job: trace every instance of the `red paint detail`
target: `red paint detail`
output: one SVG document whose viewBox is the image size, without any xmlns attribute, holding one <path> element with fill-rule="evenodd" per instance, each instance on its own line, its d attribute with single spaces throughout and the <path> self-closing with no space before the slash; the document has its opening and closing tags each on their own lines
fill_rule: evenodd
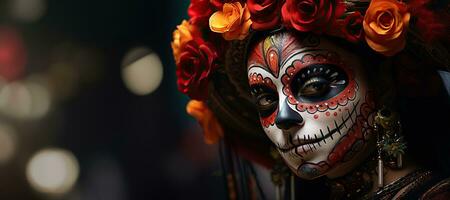
<svg viewBox="0 0 450 200">
<path fill-rule="evenodd" d="M 288 101 L 292 104 L 294 105 L 298 103 L 298 101 L 291 95 L 288 96 Z"/>
<path fill-rule="evenodd" d="M 298 110 L 302 112 L 306 110 L 303 104 L 299 104 L 298 102 L 297 102 L 292 105 L 298 105 L 296 106 L 297 110 Z"/>
<path fill-rule="evenodd" d="M 334 112 L 333 115 L 336 116 L 337 116 L 337 112 Z"/>
<path fill-rule="evenodd" d="M 333 163 L 335 163 L 336 162 L 338 158 L 335 153 L 330 153 L 328 157 L 329 160 Z"/>
<path fill-rule="evenodd" d="M 290 81 L 290 78 L 292 77 L 286 76 L 282 76 L 281 80 L 284 86 L 285 85 L 289 85 Z M 287 88 L 287 87 L 283 89 L 285 90 L 289 88 Z"/>
<path fill-rule="evenodd" d="M 341 161 L 344 157 L 345 154 L 350 150 L 351 150 L 352 145 L 358 140 L 364 140 L 362 132 L 363 124 L 366 120 L 367 122 L 367 117 L 366 117 L 362 115 L 358 115 L 356 122 L 350 129 L 348 133 L 347 132 L 347 137 L 343 137 L 336 145 L 333 149 L 328 156 L 328 161 L 331 167 L 332 166 L 336 164 L 336 163 Z M 374 108 L 367 108 L 373 111 Z M 365 104 L 364 103 L 362 107 L 364 107 Z"/>
<path fill-rule="evenodd" d="M 277 49 L 271 48 L 266 55 L 266 59 L 268 62 L 269 67 L 272 73 L 276 77 L 278 77 L 280 65 L 279 67 L 279 56 L 276 50 Z"/>
<path fill-rule="evenodd" d="M 270 126 L 275 124 L 275 119 L 278 112 L 278 109 L 276 109 L 272 114 L 267 117 L 261 117 L 260 120 L 263 127 L 268 128 Z"/>
<path fill-rule="evenodd" d="M 0 27 L 0 76 L 8 81 L 13 81 L 18 79 L 22 77 L 24 72 L 27 59 L 26 51 L 24 43 L 22 38 L 19 32 L 11 28 L 5 27 Z"/>
<path fill-rule="evenodd" d="M 275 90 L 276 90 L 276 87 L 271 79 L 267 77 L 264 78 L 261 74 L 257 73 L 251 73 L 249 76 L 249 84 L 250 86 L 257 85 L 264 85 Z"/>
<path fill-rule="evenodd" d="M 302 68 L 303 64 L 302 61 L 298 60 L 295 60 L 293 63 L 294 68 L 293 67 L 291 72 L 296 71 L 298 70 L 294 70 L 297 69 Z"/>
<path fill-rule="evenodd" d="M 344 98 L 340 98 L 339 101 L 338 101 L 340 105 L 345 105 L 348 100 L 349 99 Z"/>
<path fill-rule="evenodd" d="M 265 68 L 264 65 L 265 67 L 264 63 L 265 63 L 262 49 L 263 49 L 262 43 L 258 43 L 255 47 L 250 53 L 248 61 L 249 66 L 251 64 L 257 64 L 259 66 L 263 66 L 261 67 Z"/>
<path fill-rule="evenodd" d="M 320 104 L 318 110 L 322 112 L 326 111 L 328 108 L 329 107 L 322 104 Z"/>
<path fill-rule="evenodd" d="M 326 112 L 326 116 L 330 116 L 330 112 Z"/>
<path fill-rule="evenodd" d="M 314 119 L 318 119 L 320 117 L 317 115 L 318 114 L 314 115 Z"/>
<path fill-rule="evenodd" d="M 282 35 L 282 36 L 278 42 L 282 43 L 283 49 L 282 47 L 281 54 L 281 60 L 284 61 L 290 56 L 297 50 L 303 47 L 298 43 L 296 38 L 291 36 L 287 34 L 286 35 Z"/>
</svg>

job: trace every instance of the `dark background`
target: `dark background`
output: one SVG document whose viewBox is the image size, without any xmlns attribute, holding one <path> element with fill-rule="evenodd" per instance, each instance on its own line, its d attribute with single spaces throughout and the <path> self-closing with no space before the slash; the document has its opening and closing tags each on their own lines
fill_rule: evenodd
<svg viewBox="0 0 450 200">
<path fill-rule="evenodd" d="M 24 57 L 16 56 L 24 65 L 8 65 L 13 71 L 17 69 L 15 75 L 7 79 L 5 84 L 17 82 L 21 83 L 37 75 L 43 77 L 51 95 L 51 105 L 49 111 L 42 117 L 30 119 L 5 114 L 0 110 L 0 122 L 14 129 L 17 140 L 13 157 L 0 165 L 0 199 L 60 199 L 81 200 L 102 199 L 108 200 L 137 199 L 216 199 L 224 195 L 224 184 L 220 175 L 216 146 L 204 144 L 199 125 L 185 113 L 186 97 L 176 90 L 175 67 L 171 52 L 170 44 L 172 32 L 182 19 L 187 18 L 186 12 L 189 1 L 161 0 L 31 0 L 21 6 L 37 6 L 31 2 L 43 2 L 44 10 L 42 14 L 32 19 L 24 20 L 14 15 L 11 6 L 16 0 L 5 0 L 0 2 L 0 29 L 14 32 L 22 41 Z M 80 174 L 74 187 L 68 192 L 56 196 L 35 190 L 30 185 L 25 173 L 27 163 L 33 154 L 48 147 L 54 147 L 68 150 L 74 154 L 80 164 Z M 122 61 L 127 52 L 136 47 L 144 47 L 152 50 L 161 57 L 164 75 L 160 86 L 152 93 L 145 95 L 136 95 L 126 88 L 122 76 Z M 0 68 L 2 63 L 0 56 Z"/>
</svg>

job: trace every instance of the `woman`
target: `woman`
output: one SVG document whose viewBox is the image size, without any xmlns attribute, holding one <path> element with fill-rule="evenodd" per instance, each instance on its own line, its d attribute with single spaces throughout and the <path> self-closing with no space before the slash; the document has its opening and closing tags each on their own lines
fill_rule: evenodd
<svg viewBox="0 0 450 200">
<path fill-rule="evenodd" d="M 189 22 L 184 21 L 174 33 L 173 49 L 177 67 L 178 85 L 180 90 L 195 100 L 188 104 L 188 112 L 199 120 L 204 129 L 207 142 L 213 143 L 221 139 L 223 160 L 231 198 L 271 198 L 261 184 L 261 170 L 255 169 L 255 162 L 271 170 L 277 198 L 300 198 L 305 197 L 341 199 L 450 199 L 450 180 L 448 176 L 448 117 L 441 115 L 450 111 L 448 95 L 437 71 L 442 68 L 448 71 L 447 33 L 448 23 L 447 3 L 437 2 L 412 1 L 407 3 L 394 0 L 351 1 L 312 0 L 260 1 L 206 1 L 198 0 L 191 2 L 188 12 L 191 18 Z M 323 184 L 328 185 L 330 189 L 323 193 Z"/>
</svg>

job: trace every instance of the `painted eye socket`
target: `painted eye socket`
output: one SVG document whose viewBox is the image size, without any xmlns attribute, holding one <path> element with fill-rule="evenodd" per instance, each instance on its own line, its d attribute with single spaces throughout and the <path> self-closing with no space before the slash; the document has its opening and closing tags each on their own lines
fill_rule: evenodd
<svg viewBox="0 0 450 200">
<path fill-rule="evenodd" d="M 256 86 L 252 86 L 251 88 L 251 92 L 256 102 L 257 108 L 260 113 L 261 116 L 264 117 L 268 116 L 273 113 L 276 109 L 278 102 L 278 97 L 277 93 L 273 89 L 263 86 L 258 85 Z"/>
<path fill-rule="evenodd" d="M 309 103 L 324 101 L 337 95 L 344 90 L 348 83 L 348 77 L 346 73 L 339 67 L 334 65 L 326 64 L 315 64 L 307 67 L 299 71 L 294 77 L 293 81 L 290 83 L 293 94 L 298 101 Z"/>
</svg>

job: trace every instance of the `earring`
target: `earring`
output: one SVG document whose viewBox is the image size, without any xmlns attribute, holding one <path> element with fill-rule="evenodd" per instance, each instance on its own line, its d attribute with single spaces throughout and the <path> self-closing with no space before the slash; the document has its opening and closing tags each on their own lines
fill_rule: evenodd
<svg viewBox="0 0 450 200">
<path fill-rule="evenodd" d="M 384 184 L 383 179 L 384 176 L 383 169 L 385 162 L 390 167 L 400 169 L 403 165 L 403 156 L 405 152 L 406 148 L 406 143 L 401 133 L 401 124 L 396 113 L 392 112 L 388 109 L 384 107 L 378 111 L 375 117 L 375 122 L 374 129 L 377 134 L 377 148 L 378 170 L 378 187 L 382 188 Z"/>
</svg>

